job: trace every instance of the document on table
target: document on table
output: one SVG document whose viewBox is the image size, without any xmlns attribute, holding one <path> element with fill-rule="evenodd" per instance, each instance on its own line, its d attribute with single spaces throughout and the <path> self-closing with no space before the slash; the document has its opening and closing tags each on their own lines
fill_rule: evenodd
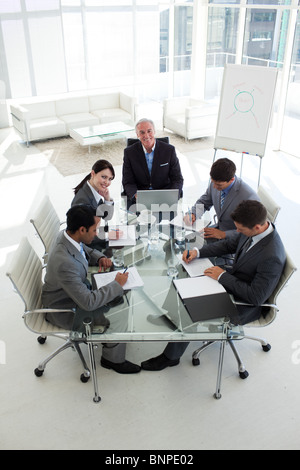
<svg viewBox="0 0 300 470">
<path fill-rule="evenodd" d="M 228 317 L 235 321 L 237 315 L 237 311 L 235 306 L 231 300 L 229 295 L 221 284 L 220 284 L 215 280 L 206 276 L 199 277 L 186 278 L 173 281 L 176 288 L 191 318 L 195 322 L 224 317 Z"/>
<path fill-rule="evenodd" d="M 182 260 L 182 254 L 178 254 L 180 255 L 177 255 L 180 262 L 189 275 L 190 277 L 203 276 L 206 269 L 213 266 L 213 263 L 207 258 L 198 258 L 194 259 L 191 263 L 186 263 L 186 262 Z"/>
<path fill-rule="evenodd" d="M 201 231 L 211 223 L 210 219 L 203 218 L 197 219 L 196 220 L 192 225 L 189 225 L 184 222 L 183 218 L 179 213 L 175 218 L 170 221 L 170 225 L 171 224 L 175 226 L 182 227 L 186 230 L 193 231 Z"/>
<path fill-rule="evenodd" d="M 118 239 L 113 239 L 113 240 L 109 238 L 109 245 L 110 247 L 117 246 L 131 246 L 136 245 L 135 225 L 124 225 L 116 227 L 110 228 L 109 227 L 109 232 L 113 232 L 119 230 L 119 232 L 122 232 Z"/>
<path fill-rule="evenodd" d="M 137 288 L 143 286 L 144 284 L 136 268 L 137 267 L 131 267 L 127 269 L 128 275 L 128 279 L 123 287 L 125 290 L 129 290 Z M 115 280 L 116 275 L 118 271 L 113 271 L 108 273 L 100 273 L 94 274 L 94 280 L 98 289 L 106 285 Z M 122 272 L 125 270 L 119 270 Z"/>
<path fill-rule="evenodd" d="M 184 299 L 222 293 L 226 292 L 225 288 L 215 280 L 206 276 L 202 276 L 198 277 L 179 279 L 173 281 L 178 292 L 183 300 Z"/>
</svg>

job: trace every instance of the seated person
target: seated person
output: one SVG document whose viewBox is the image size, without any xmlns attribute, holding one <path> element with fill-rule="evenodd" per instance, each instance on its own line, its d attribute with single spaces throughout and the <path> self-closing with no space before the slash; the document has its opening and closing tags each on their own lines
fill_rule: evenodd
<svg viewBox="0 0 300 470">
<path fill-rule="evenodd" d="M 262 313 L 262 304 L 266 302 L 273 292 L 277 285 L 285 265 L 286 259 L 285 250 L 280 237 L 274 226 L 267 219 L 267 210 L 260 202 L 251 200 L 241 202 L 231 215 L 237 229 L 234 236 L 211 244 L 204 245 L 200 250 L 196 247 L 191 251 L 183 253 L 183 260 L 188 263 L 192 262 L 197 257 L 203 258 L 223 255 L 227 253 L 236 253 L 232 267 L 227 271 L 218 266 L 214 266 L 207 269 L 204 274 L 224 286 L 227 292 L 233 295 L 237 301 L 244 302 L 251 305 L 236 305 L 239 319 L 236 323 L 245 324 L 259 319 Z M 142 368 L 148 370 L 162 370 L 167 367 L 178 365 L 181 357 L 188 345 L 186 342 L 169 343 L 162 354 L 142 363 Z"/>
<path fill-rule="evenodd" d="M 122 173 L 122 183 L 127 200 L 127 207 L 136 204 L 136 196 L 137 190 L 164 189 L 179 189 L 179 199 L 182 195 L 183 179 L 179 162 L 174 146 L 155 139 L 155 132 L 154 123 L 148 119 L 142 119 L 136 123 L 136 132 L 139 142 L 128 146 L 124 151 L 124 155 Z"/>
<path fill-rule="evenodd" d="M 75 195 L 71 203 L 71 207 L 78 204 L 89 204 L 92 208 L 97 209 L 97 215 L 107 221 L 112 218 L 114 210 L 114 204 L 109 192 L 109 187 L 112 181 L 115 177 L 115 172 L 113 166 L 109 161 L 102 159 L 96 161 L 92 167 L 91 171 L 74 189 L 74 193 Z M 96 236 L 89 246 L 101 250 L 106 247 L 105 237 L 103 233 L 103 239 Z"/>
<path fill-rule="evenodd" d="M 231 216 L 232 211 L 236 208 L 241 201 L 250 199 L 259 201 L 259 198 L 255 191 L 240 178 L 236 176 L 236 167 L 234 163 L 227 158 L 220 158 L 213 163 L 210 172 L 211 181 L 206 192 L 196 202 L 192 208 L 191 214 L 186 214 L 183 221 L 188 225 L 194 223 L 197 218 L 201 218 L 204 212 L 210 210 L 213 206 L 218 219 L 217 225 L 206 227 L 204 230 L 204 238 L 208 241 L 213 241 L 230 237 L 236 232 L 236 228 Z"/>
<path fill-rule="evenodd" d="M 67 213 L 66 230 L 60 232 L 56 241 L 51 250 L 49 255 L 44 283 L 42 290 L 42 303 L 45 308 L 64 309 L 72 309 L 74 313 L 69 312 L 47 313 L 47 320 L 51 323 L 62 328 L 71 329 L 81 329 L 83 320 L 87 317 L 92 318 L 93 325 L 109 326 L 109 321 L 105 318 L 104 313 L 107 309 L 106 304 L 123 295 L 123 287 L 127 280 L 128 274 L 117 272 L 115 280 L 100 289 L 93 290 L 87 278 L 88 265 L 98 265 L 106 269 L 112 265 L 111 260 L 107 258 L 100 252 L 88 247 L 95 236 L 99 218 L 95 216 L 96 211 L 89 205 L 74 205 Z M 101 363 L 103 367 L 112 369 L 119 373 L 135 373 L 140 371 L 140 367 L 125 360 L 126 344 L 107 344 L 103 345 Z"/>
</svg>

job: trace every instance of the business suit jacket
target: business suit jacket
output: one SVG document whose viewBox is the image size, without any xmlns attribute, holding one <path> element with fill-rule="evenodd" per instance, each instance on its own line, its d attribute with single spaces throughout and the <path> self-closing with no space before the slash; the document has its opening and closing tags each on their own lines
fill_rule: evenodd
<svg viewBox="0 0 300 470">
<path fill-rule="evenodd" d="M 124 155 L 122 173 L 122 183 L 125 193 L 131 201 L 138 190 L 147 190 L 151 187 L 154 189 L 179 189 L 179 197 L 182 196 L 183 179 L 179 162 L 174 146 L 156 139 L 152 169 L 151 174 L 149 172 L 145 156 L 142 145 L 140 141 L 125 148 Z"/>
<path fill-rule="evenodd" d="M 92 208 L 97 209 L 98 205 L 94 196 L 90 188 L 87 183 L 86 181 L 83 186 L 78 191 L 75 195 L 71 203 L 71 206 L 78 204 L 86 204 L 91 206 Z"/>
<path fill-rule="evenodd" d="M 92 265 L 96 265 L 102 253 L 84 246 L 84 248 L 88 261 L 85 260 L 83 256 L 69 240 L 64 236 L 63 230 L 59 235 L 49 255 L 44 283 L 42 290 L 42 302 L 44 307 L 53 308 L 60 308 L 75 309 L 77 306 L 86 311 L 94 311 L 98 309 L 114 299 L 118 296 L 123 295 L 123 288 L 115 281 L 100 289 L 91 291 L 86 283 L 88 268 L 88 264 Z M 73 317 L 72 313 L 51 313 L 46 317 L 50 322 L 64 328 L 71 328 L 73 321 Z"/>
<path fill-rule="evenodd" d="M 251 187 L 236 176 L 235 181 L 224 201 L 223 207 L 221 209 L 220 200 L 221 192 L 213 187 L 213 183 L 210 183 L 206 191 L 196 202 L 192 209 L 197 218 L 202 216 L 202 213 L 197 211 L 196 206 L 202 204 L 204 205 L 204 211 L 209 211 L 213 205 L 218 219 L 217 228 L 226 233 L 226 237 L 230 237 L 236 232 L 236 228 L 232 219 L 231 214 L 241 201 L 250 199 L 259 201 L 259 197 Z"/>
<path fill-rule="evenodd" d="M 254 305 L 250 307 L 242 306 L 237 306 L 240 318 L 239 324 L 245 324 L 258 319 L 260 317 L 262 309 L 260 305 L 266 302 L 273 292 L 279 280 L 285 265 L 286 259 L 285 249 L 278 233 L 273 225 L 274 230 L 269 234 L 258 242 L 248 251 L 243 256 L 239 256 L 244 243 L 247 239 L 246 236 L 236 232 L 234 236 L 229 239 L 223 239 L 213 244 L 209 244 L 202 247 L 200 251 L 200 257 L 221 256 L 228 253 L 236 253 L 232 267 L 220 277 L 218 282 L 223 285 L 227 292 L 233 295 L 236 300 L 238 300 Z"/>
</svg>

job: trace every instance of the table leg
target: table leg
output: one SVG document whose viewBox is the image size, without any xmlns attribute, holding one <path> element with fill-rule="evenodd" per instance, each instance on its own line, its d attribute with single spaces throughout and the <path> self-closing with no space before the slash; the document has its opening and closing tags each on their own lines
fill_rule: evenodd
<svg viewBox="0 0 300 470">
<path fill-rule="evenodd" d="M 221 395 L 220 391 L 221 387 L 221 382 L 223 365 L 224 355 L 225 343 L 227 342 L 224 340 L 223 339 L 220 343 L 219 361 L 218 368 L 217 380 L 216 389 L 214 396 L 216 399 L 220 399 L 222 395 Z"/>
<path fill-rule="evenodd" d="M 90 362 L 91 372 L 94 390 L 94 396 L 93 400 L 96 404 L 97 403 L 101 401 L 101 397 L 99 396 L 98 389 L 98 384 L 96 372 L 96 364 L 94 352 L 94 345 L 93 343 L 89 341 L 89 339 L 91 335 L 91 323 L 89 320 L 85 320 L 84 323 L 86 330 L 87 337 L 88 341 L 88 349 Z"/>
</svg>

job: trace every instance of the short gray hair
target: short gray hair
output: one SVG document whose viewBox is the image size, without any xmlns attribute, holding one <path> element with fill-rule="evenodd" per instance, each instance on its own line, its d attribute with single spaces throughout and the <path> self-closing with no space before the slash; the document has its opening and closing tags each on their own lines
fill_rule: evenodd
<svg viewBox="0 0 300 470">
<path fill-rule="evenodd" d="M 145 118 L 140 119 L 138 122 L 137 122 L 135 126 L 135 130 L 137 131 L 137 126 L 144 122 L 149 123 L 153 126 L 154 131 L 155 131 L 155 127 L 154 123 L 151 119 Z"/>
</svg>

